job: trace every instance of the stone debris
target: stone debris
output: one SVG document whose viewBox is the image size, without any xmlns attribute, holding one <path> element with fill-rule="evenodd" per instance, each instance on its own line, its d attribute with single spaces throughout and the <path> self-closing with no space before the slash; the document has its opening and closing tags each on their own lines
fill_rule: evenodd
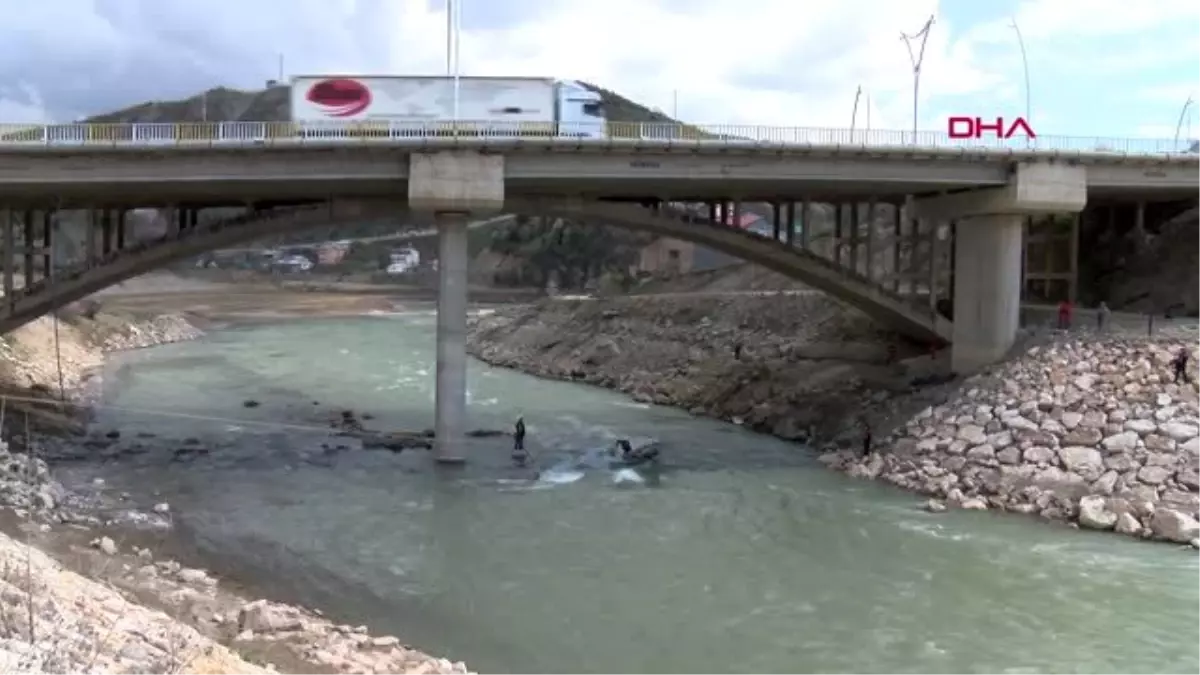
<svg viewBox="0 0 1200 675">
<path fill-rule="evenodd" d="M 165 614 L 128 601 L 115 590 L 66 569 L 41 552 L 0 533 L 0 673 L 78 672 L 101 673 L 263 673 L 269 671 L 240 659 L 234 652 Z"/>
<path fill-rule="evenodd" d="M 1200 413 L 1194 367 L 1191 383 L 1174 383 L 1170 363 L 1184 342 L 1112 339 L 1095 342 L 1066 341 L 1031 349 L 1023 356 L 964 382 L 958 394 L 946 403 L 924 409 L 880 442 L 881 451 L 864 458 L 858 449 L 828 446 L 821 462 L 860 478 L 880 479 L 962 508 L 986 508 L 1036 514 L 1048 519 L 1075 522 L 1081 527 L 1185 544 L 1200 538 Z"/>
</svg>

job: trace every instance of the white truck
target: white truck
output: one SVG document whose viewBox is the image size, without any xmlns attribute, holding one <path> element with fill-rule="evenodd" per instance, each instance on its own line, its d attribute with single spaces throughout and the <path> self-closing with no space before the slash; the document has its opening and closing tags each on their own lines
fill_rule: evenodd
<svg viewBox="0 0 1200 675">
<path fill-rule="evenodd" d="M 462 77 L 458 78 L 457 111 L 455 115 L 455 79 L 445 76 L 330 76 L 296 76 L 291 81 L 291 119 L 306 137 L 320 137 L 324 134 L 344 133 L 345 122 L 362 122 L 360 133 L 384 133 L 392 135 L 432 135 L 440 133 L 465 133 L 492 136 L 527 135 L 602 138 L 608 134 L 601 96 L 578 82 L 539 78 L 492 77 Z"/>
</svg>

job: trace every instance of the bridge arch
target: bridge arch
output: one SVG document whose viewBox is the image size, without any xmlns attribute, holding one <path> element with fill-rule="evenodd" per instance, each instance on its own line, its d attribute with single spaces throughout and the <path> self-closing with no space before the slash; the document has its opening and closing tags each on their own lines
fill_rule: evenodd
<svg viewBox="0 0 1200 675">
<path fill-rule="evenodd" d="M 505 211 L 603 224 L 692 242 L 762 266 L 799 281 L 856 308 L 887 327 L 914 338 L 927 341 L 949 341 L 950 323 L 930 310 L 916 306 L 900 296 L 809 251 L 753 233 L 666 210 L 653 210 L 638 205 L 585 201 L 509 199 Z M 0 333 L 8 332 L 49 312 L 115 284 L 187 258 L 280 233 L 396 215 L 397 203 L 334 202 L 253 212 L 202 225 L 159 240 L 142 241 L 99 260 L 94 259 L 55 273 L 54 277 L 15 292 L 12 298 L 4 299 L 0 313 Z"/>
</svg>

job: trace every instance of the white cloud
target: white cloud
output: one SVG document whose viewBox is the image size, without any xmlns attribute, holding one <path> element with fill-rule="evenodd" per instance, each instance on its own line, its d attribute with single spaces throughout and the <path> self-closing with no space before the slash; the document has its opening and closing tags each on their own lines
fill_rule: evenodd
<svg viewBox="0 0 1200 675">
<path fill-rule="evenodd" d="M 933 0 L 863 0 L 851 6 L 835 0 L 760 0 L 751 12 L 744 3 L 725 0 L 691 2 L 640 0 L 525 0 L 525 15 L 499 14 L 481 0 L 469 0 L 464 4 L 463 66 L 466 73 L 554 76 L 589 80 L 651 106 L 670 109 L 676 91 L 682 115 L 697 121 L 847 127 L 856 86 L 861 85 L 872 94 L 874 126 L 907 126 L 911 75 L 899 31 L 913 31 L 935 7 Z M 45 0 L 19 22 L 0 27 L 0 82 L 0 98 L 30 109 L 32 98 L 10 83 L 29 85 L 56 118 L 70 117 L 145 100 L 179 96 L 201 87 L 223 84 L 254 87 L 273 74 L 277 54 L 284 53 L 288 72 L 440 73 L 444 67 L 444 11 L 421 0 L 291 0 L 287 7 L 230 0 L 96 0 Z M 971 91 L 977 78 L 940 26 L 929 42 L 923 86 L 928 97 L 942 90 Z M 72 24 L 74 39 L 61 40 L 61 25 Z"/>
<path fill-rule="evenodd" d="M 506 0 L 464 0 L 463 68 L 466 74 L 551 76 L 592 81 L 644 104 L 670 111 L 677 93 L 680 116 L 696 122 L 837 127 L 848 127 L 857 86 L 870 95 L 873 128 L 908 128 L 911 123 L 911 69 L 900 31 L 914 32 L 937 6 L 936 0 L 756 0 Z M 65 119 L 154 99 L 176 98 L 217 84 L 254 88 L 275 74 L 278 55 L 283 54 L 287 73 L 440 73 L 444 70 L 445 14 L 429 0 L 289 0 L 288 4 L 224 0 L 43 0 L 8 15 L 0 30 L 0 118 Z M 1196 54 L 1196 35 L 1172 44 L 1137 39 L 1138 32 L 1174 26 L 1198 14 L 1193 0 L 1027 0 L 1015 12 L 1024 33 L 1035 78 L 1034 97 L 1046 107 L 1056 93 L 1053 79 L 1062 67 L 1092 68 L 1107 58 L 1111 68 L 1126 70 L 1164 57 L 1164 52 Z M 922 128 L 937 128 L 945 114 L 979 112 L 1022 105 L 1021 58 L 1008 19 L 970 26 L 942 17 L 931 32 L 921 82 Z M 987 106 L 978 111 L 957 110 L 963 99 Z"/>
</svg>

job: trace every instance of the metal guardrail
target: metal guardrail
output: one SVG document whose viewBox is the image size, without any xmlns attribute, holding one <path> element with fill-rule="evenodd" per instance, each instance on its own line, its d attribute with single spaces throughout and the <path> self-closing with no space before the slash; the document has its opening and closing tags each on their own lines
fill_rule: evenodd
<svg viewBox="0 0 1200 675">
<path fill-rule="evenodd" d="M 923 131 L 862 130 L 746 125 L 705 125 L 623 122 L 563 124 L 477 122 L 221 122 L 199 123 L 55 124 L 44 125 L 0 123 L 0 150 L 45 147 L 127 147 L 285 145 L 358 142 L 388 144 L 414 139 L 449 137 L 518 138 L 568 138 L 586 143 L 620 139 L 723 146 L 754 145 L 834 146 L 895 148 L 996 150 L 1107 153 L 1119 155 L 1195 155 L 1190 141 L 1161 139 L 1052 136 L 964 139 L 951 137 L 945 132 Z"/>
<path fill-rule="evenodd" d="M 1022 328 L 1037 333 L 1050 333 L 1107 337 L 1154 337 L 1195 340 L 1200 333 L 1200 319 L 1188 316 L 1170 317 L 1161 312 L 1147 312 L 1112 311 L 1102 319 L 1095 308 L 1074 308 L 1066 325 L 1060 323 L 1056 306 L 1024 303 L 1021 310 L 1020 323 Z"/>
</svg>

